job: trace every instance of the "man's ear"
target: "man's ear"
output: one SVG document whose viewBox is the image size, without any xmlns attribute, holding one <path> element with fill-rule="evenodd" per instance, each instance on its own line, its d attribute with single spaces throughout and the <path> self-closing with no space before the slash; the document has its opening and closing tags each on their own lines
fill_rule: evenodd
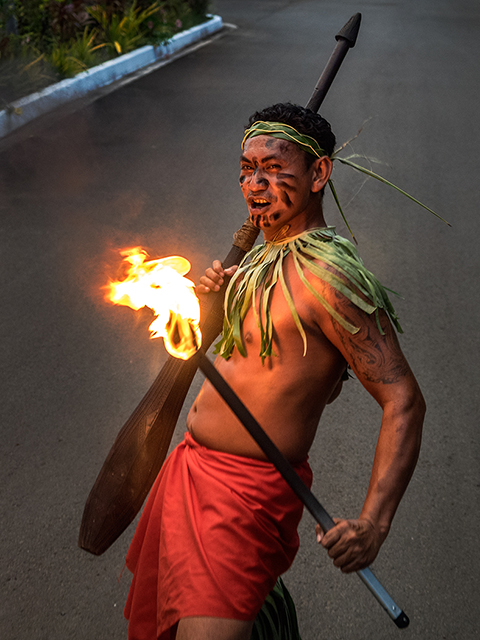
<svg viewBox="0 0 480 640">
<path fill-rule="evenodd" d="M 328 156 L 324 156 L 314 161 L 312 166 L 313 170 L 312 177 L 312 182 L 311 191 L 314 193 L 320 192 L 324 188 L 328 181 L 332 172 L 333 164 L 331 160 Z"/>
</svg>

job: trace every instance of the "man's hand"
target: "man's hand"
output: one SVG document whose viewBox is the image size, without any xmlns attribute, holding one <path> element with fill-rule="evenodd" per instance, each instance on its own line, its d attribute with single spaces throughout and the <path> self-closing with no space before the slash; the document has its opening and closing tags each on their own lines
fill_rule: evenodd
<svg viewBox="0 0 480 640">
<path fill-rule="evenodd" d="M 316 524 L 317 541 L 328 550 L 328 554 L 333 560 L 334 565 L 346 573 L 357 571 L 370 565 L 377 555 L 380 547 L 386 536 L 377 531 L 367 519 L 347 520 L 335 518 L 335 526 L 324 534 L 320 526 Z"/>
<path fill-rule="evenodd" d="M 211 291 L 219 291 L 220 288 L 224 281 L 225 276 L 232 276 L 238 268 L 238 264 L 226 269 L 223 269 L 221 262 L 218 260 L 214 260 L 211 268 L 207 268 L 204 276 L 201 276 L 199 284 L 196 289 L 198 293 L 208 293 Z"/>
</svg>

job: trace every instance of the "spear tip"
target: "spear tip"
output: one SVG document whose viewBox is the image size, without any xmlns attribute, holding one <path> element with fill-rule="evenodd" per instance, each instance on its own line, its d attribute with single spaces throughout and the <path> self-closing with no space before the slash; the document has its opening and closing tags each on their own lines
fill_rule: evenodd
<svg viewBox="0 0 480 640">
<path fill-rule="evenodd" d="M 348 42 L 349 48 L 353 48 L 355 46 L 360 26 L 361 18 L 361 13 L 356 13 L 344 26 L 335 37 L 336 41 L 342 39 Z"/>
</svg>

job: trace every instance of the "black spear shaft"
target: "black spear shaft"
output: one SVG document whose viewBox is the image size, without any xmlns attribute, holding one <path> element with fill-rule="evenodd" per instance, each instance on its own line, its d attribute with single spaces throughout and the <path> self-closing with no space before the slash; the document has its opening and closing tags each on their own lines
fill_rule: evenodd
<svg viewBox="0 0 480 640">
<path fill-rule="evenodd" d="M 305 107 L 317 113 L 322 104 L 339 69 L 349 49 L 354 47 L 358 36 L 361 20 L 361 13 L 355 13 L 338 33 L 335 37 L 337 43 L 324 69 L 306 106 Z M 222 263 L 223 267 L 227 268 L 232 266 L 238 264 L 246 252 L 240 249 L 234 244 L 226 258 Z M 223 315 L 223 296 L 228 284 L 229 278 L 226 278 L 221 290 L 217 294 L 215 298 L 217 307 L 216 312 L 219 313 L 218 308 L 221 304 L 221 311 L 220 315 Z M 250 228 L 253 226 L 248 218 L 246 222 L 237 234 L 244 230 L 249 233 L 252 238 L 256 232 L 258 236 L 259 230 Z"/>
<path fill-rule="evenodd" d="M 325 97 L 349 49 L 354 47 L 356 42 L 360 26 L 361 18 L 361 13 L 353 15 L 336 36 L 337 44 L 328 61 L 306 106 L 307 109 L 317 112 Z"/>
<path fill-rule="evenodd" d="M 272 462 L 291 488 L 306 507 L 325 532 L 335 526 L 334 521 L 317 499 L 297 474 L 293 467 L 272 441 L 244 404 L 217 370 L 204 352 L 200 351 L 195 357 L 198 358 L 198 366 L 206 377 L 250 434 L 268 458 Z M 398 606 L 373 574 L 369 567 L 356 572 L 361 579 L 399 628 L 406 628 L 409 623 L 409 618 Z"/>
</svg>

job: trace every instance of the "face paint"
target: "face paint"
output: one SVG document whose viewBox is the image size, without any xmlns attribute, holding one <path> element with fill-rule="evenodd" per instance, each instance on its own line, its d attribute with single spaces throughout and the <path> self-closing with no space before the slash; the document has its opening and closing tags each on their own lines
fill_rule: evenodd
<svg viewBox="0 0 480 640">
<path fill-rule="evenodd" d="M 268 231 L 266 237 L 299 217 L 305 217 L 308 208 L 313 207 L 312 190 L 312 178 L 314 171 L 312 167 L 307 168 L 303 151 L 293 143 L 263 135 L 247 139 L 241 161 L 240 185 L 249 210 L 250 218 L 257 228 Z M 318 211 L 318 200 L 315 200 L 315 206 Z"/>
<path fill-rule="evenodd" d="M 268 216 L 266 216 L 262 214 L 250 214 L 250 218 L 252 222 L 256 227 L 260 229 L 265 228 L 269 228 L 271 225 L 269 221 Z"/>
</svg>

